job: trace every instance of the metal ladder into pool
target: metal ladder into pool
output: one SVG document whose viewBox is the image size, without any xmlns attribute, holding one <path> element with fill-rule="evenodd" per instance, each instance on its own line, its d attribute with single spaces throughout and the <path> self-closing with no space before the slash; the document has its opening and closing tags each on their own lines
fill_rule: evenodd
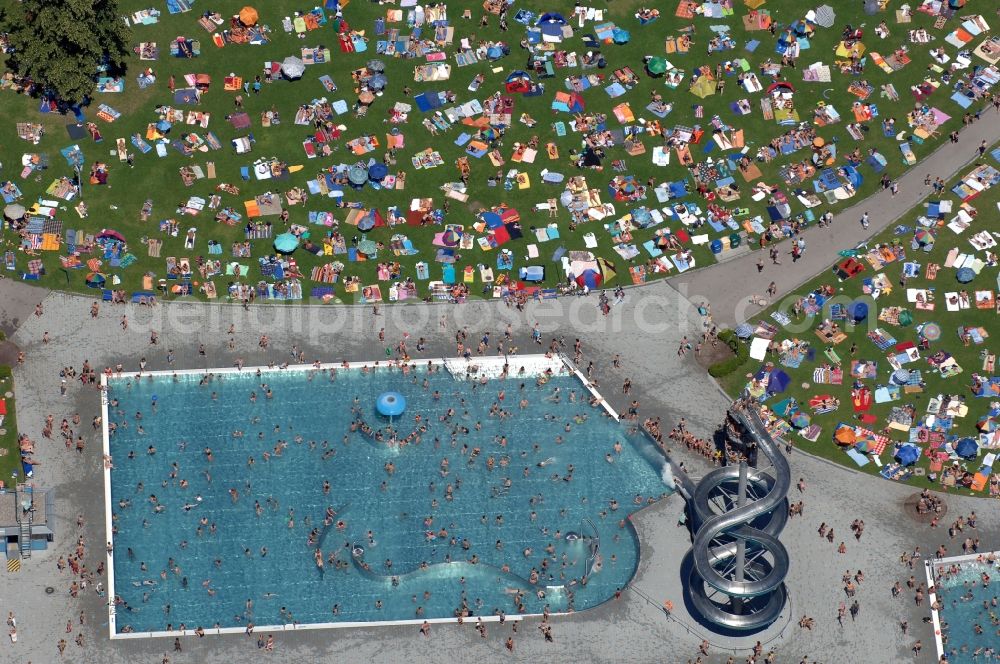
<svg viewBox="0 0 1000 664">
<path fill-rule="evenodd" d="M 29 559 L 31 555 L 31 536 L 34 507 L 32 491 L 31 487 L 19 483 L 15 488 L 15 513 L 19 528 L 19 554 L 22 559 Z"/>
</svg>

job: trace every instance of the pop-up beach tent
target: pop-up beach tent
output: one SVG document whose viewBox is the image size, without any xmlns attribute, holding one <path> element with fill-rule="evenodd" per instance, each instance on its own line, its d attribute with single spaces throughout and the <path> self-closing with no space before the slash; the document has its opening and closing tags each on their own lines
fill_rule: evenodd
<svg viewBox="0 0 1000 664">
<path fill-rule="evenodd" d="M 716 84 L 706 76 L 699 76 L 692 84 L 690 88 L 691 93 L 700 98 L 704 98 L 715 94 Z"/>
</svg>

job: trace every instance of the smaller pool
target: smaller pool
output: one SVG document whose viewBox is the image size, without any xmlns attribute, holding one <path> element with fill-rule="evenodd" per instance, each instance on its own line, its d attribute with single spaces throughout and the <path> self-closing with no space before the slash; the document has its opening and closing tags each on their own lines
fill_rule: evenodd
<svg viewBox="0 0 1000 664">
<path fill-rule="evenodd" d="M 989 661 L 994 653 L 1000 652 L 1000 563 L 994 554 L 984 554 L 978 557 L 966 556 L 934 562 L 936 598 L 940 605 L 937 617 L 941 623 L 934 628 L 940 628 L 940 646 L 947 655 L 950 664 L 972 663 Z"/>
</svg>

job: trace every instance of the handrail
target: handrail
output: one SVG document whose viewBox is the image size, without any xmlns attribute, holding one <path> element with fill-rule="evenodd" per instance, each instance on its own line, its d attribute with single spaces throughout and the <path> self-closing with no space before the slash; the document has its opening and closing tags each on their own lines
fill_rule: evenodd
<svg viewBox="0 0 1000 664">
<path fill-rule="evenodd" d="M 664 612 L 665 618 L 685 629 L 687 633 L 702 641 L 708 642 L 711 647 L 719 651 L 730 652 L 734 655 L 738 655 L 742 653 L 753 653 L 754 647 L 734 647 L 730 645 L 721 645 L 708 638 L 695 627 L 680 619 L 672 612 L 663 611 L 664 607 L 631 582 L 625 586 L 635 592 L 648 603 Z M 791 624 L 794 612 L 790 596 L 788 602 L 788 618 L 777 633 L 765 640 L 761 641 L 761 645 L 765 646 L 784 637 L 785 632 Z"/>
</svg>

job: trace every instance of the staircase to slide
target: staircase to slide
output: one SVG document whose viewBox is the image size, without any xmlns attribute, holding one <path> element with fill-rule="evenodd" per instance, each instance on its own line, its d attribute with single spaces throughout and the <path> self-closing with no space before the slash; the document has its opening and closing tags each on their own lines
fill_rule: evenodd
<svg viewBox="0 0 1000 664">
<path fill-rule="evenodd" d="M 708 622 L 723 629 L 741 632 L 753 632 L 767 627 L 779 617 L 786 604 L 787 592 L 784 582 L 788 570 L 789 558 L 787 551 L 777 537 L 787 521 L 790 472 L 787 461 L 762 422 L 756 404 L 745 398 L 735 402 L 730 409 L 725 434 L 739 449 L 756 448 L 757 462 L 754 467 L 745 462 L 716 469 L 706 474 L 697 484 L 686 487 L 694 535 L 691 553 L 691 568 L 688 587 L 693 608 Z"/>
</svg>

